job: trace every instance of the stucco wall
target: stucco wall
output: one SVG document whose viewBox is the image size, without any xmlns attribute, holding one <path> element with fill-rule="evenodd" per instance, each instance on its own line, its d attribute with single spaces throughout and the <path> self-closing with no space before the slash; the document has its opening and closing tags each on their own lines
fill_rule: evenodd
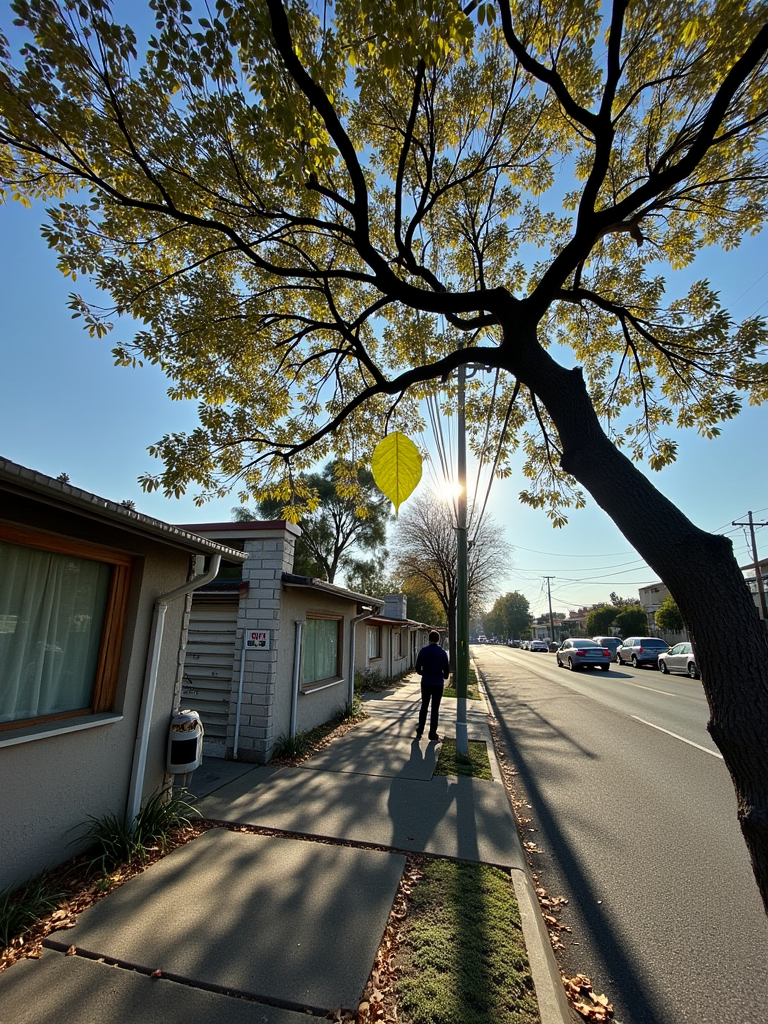
<svg viewBox="0 0 768 1024">
<path fill-rule="evenodd" d="M 290 647 L 291 656 L 281 659 L 278 689 L 280 701 L 276 709 L 276 720 L 279 724 L 278 734 L 288 734 L 290 723 L 291 696 L 293 688 L 293 674 L 296 621 L 306 621 L 307 615 L 317 614 L 342 616 L 341 665 L 341 675 L 338 680 L 314 689 L 300 689 L 297 704 L 297 731 L 306 731 L 326 722 L 346 706 L 348 693 L 350 630 L 350 621 L 356 613 L 356 605 L 349 601 L 324 593 L 301 588 L 285 587 L 283 594 L 283 628 L 291 644 L 286 643 L 286 653 Z"/>
<path fill-rule="evenodd" d="M 123 718 L 91 728 L 78 728 L 89 723 L 89 718 L 70 719 L 57 724 L 66 731 L 58 735 L 43 735 L 14 744 L 14 731 L 0 731 L 0 888 L 17 883 L 76 854 L 83 846 L 75 841 L 87 816 L 122 815 L 126 806 L 154 600 L 157 596 L 183 584 L 189 576 L 190 555 L 140 538 L 127 539 L 125 535 L 86 523 L 90 537 L 125 551 L 131 546 L 136 553 L 116 698 L 116 710 Z M 146 796 L 162 785 L 165 779 L 165 748 L 179 660 L 179 635 L 184 607 L 184 599 L 169 604 L 150 739 L 144 790 Z"/>
</svg>

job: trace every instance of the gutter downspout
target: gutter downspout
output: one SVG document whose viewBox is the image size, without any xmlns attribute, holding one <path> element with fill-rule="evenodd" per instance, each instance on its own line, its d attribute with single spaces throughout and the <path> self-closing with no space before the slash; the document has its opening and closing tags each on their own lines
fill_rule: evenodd
<svg viewBox="0 0 768 1024">
<path fill-rule="evenodd" d="M 234 740 L 233 753 L 233 760 L 237 760 L 238 756 L 240 723 L 241 719 L 241 710 L 244 680 L 245 665 L 246 645 L 245 629 L 244 628 L 242 642 L 239 678 L 236 711 L 236 716 Z"/>
<path fill-rule="evenodd" d="M 167 608 L 169 603 L 187 595 L 215 578 L 219 570 L 222 555 L 213 554 L 207 571 L 168 593 L 161 595 L 155 600 L 149 648 L 145 673 L 142 699 L 136 736 L 126 812 L 126 822 L 133 823 L 140 810 L 145 775 L 150 726 L 152 717 Z"/>
<path fill-rule="evenodd" d="M 348 710 L 351 710 L 354 700 L 355 658 L 356 650 L 356 625 L 382 611 L 384 606 L 382 604 L 378 609 L 374 608 L 350 619 L 350 658 L 348 678 L 347 706 Z"/>
<path fill-rule="evenodd" d="M 303 630 L 306 620 L 295 620 L 295 631 L 294 654 L 289 734 L 290 739 L 294 739 L 297 733 L 297 711 L 301 672 L 301 661 L 303 637 Z"/>
</svg>

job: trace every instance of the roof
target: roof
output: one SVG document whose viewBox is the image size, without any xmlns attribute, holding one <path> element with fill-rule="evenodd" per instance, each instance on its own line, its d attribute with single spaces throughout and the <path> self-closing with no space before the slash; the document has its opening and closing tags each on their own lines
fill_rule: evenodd
<svg viewBox="0 0 768 1024">
<path fill-rule="evenodd" d="M 76 510 L 85 516 L 96 520 L 113 524 L 130 533 L 153 537 L 171 546 L 197 554 L 221 554 L 228 558 L 242 562 L 248 557 L 242 552 L 209 539 L 184 528 L 177 527 L 127 508 L 122 505 L 22 466 L 0 457 L 0 488 L 25 496 L 31 494 L 55 508 Z"/>
<path fill-rule="evenodd" d="M 296 524 L 286 520 L 253 520 L 251 521 L 241 521 L 191 524 L 180 524 L 180 529 L 203 534 L 220 534 L 235 537 L 245 536 L 256 532 L 281 530 L 289 532 L 297 536 L 301 535 L 301 529 Z"/>
<path fill-rule="evenodd" d="M 384 606 L 384 599 L 373 597 L 349 590 L 316 578 L 303 576 L 286 572 L 282 572 L 282 581 L 288 586 L 313 589 L 362 604 L 371 605 L 380 611 Z"/>
</svg>

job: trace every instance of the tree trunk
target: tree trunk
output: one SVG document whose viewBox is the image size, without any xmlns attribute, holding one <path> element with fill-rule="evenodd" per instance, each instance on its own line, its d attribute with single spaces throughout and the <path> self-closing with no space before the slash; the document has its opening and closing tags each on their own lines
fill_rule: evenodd
<svg viewBox="0 0 768 1024">
<path fill-rule="evenodd" d="M 567 370 L 556 364 L 538 344 L 523 344 L 525 363 L 512 357 L 509 367 L 542 401 L 557 428 L 563 453 L 560 465 L 588 491 L 632 545 L 662 579 L 676 601 L 691 635 L 710 712 L 708 730 L 723 756 L 736 791 L 738 817 L 765 909 L 768 914 L 768 636 L 732 551 L 730 540 L 698 529 L 612 444 L 601 428 L 585 386 L 580 369 Z"/>
</svg>

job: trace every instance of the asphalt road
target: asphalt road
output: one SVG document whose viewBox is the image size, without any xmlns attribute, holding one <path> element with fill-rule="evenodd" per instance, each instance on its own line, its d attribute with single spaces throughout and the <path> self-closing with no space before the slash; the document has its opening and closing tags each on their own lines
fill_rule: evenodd
<svg viewBox="0 0 768 1024">
<path fill-rule="evenodd" d="M 540 850 L 532 854 L 535 868 L 549 895 L 568 899 L 560 918 L 572 931 L 562 935 L 561 966 L 570 974 L 587 973 L 596 990 L 608 994 L 620 1024 L 768 1024 L 768 926 L 737 822 L 735 796 L 725 765 L 706 731 L 707 705 L 699 682 L 646 669 L 613 666 L 609 672 L 558 670 L 554 656 L 491 646 L 473 646 L 472 654 L 485 679 L 524 799 L 530 806 L 530 837 Z"/>
</svg>

